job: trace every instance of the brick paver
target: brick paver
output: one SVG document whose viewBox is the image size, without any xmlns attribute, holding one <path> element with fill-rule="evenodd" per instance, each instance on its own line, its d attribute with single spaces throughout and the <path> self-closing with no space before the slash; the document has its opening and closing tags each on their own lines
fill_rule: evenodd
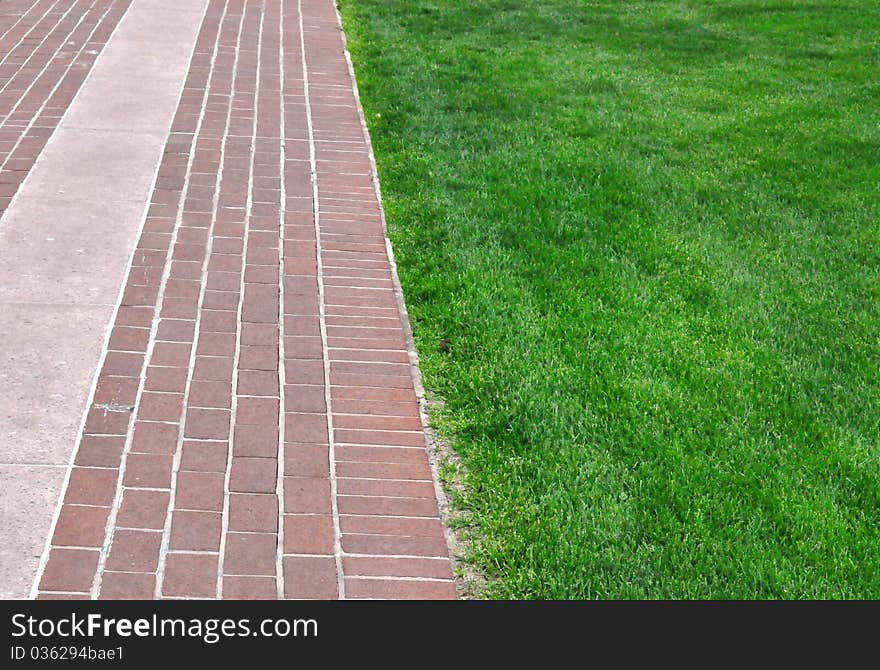
<svg viewBox="0 0 880 670">
<path fill-rule="evenodd" d="M 132 0 L 10 0 L 0 4 L 0 216 L 5 210 L 91 69 L 95 61 Z"/>
<path fill-rule="evenodd" d="M 100 372 L 38 584 L 39 597 L 162 598 L 455 598 L 455 589 L 422 428 L 405 332 L 386 242 L 369 147 L 344 46 L 344 38 L 332 0 L 210 0 Z"/>
</svg>

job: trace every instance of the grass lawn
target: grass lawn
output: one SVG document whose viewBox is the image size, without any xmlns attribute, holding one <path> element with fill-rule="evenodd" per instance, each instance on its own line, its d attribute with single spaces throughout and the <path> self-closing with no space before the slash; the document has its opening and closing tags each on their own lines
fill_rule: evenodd
<svg viewBox="0 0 880 670">
<path fill-rule="evenodd" d="M 633 0 L 340 0 L 377 159 L 390 229 L 428 389 L 444 400 L 431 419 L 459 453 L 469 490 L 457 503 L 471 514 L 472 562 L 490 579 L 485 596 L 507 598 L 880 598 L 880 33 L 880 5 L 874 0 Z"/>
</svg>

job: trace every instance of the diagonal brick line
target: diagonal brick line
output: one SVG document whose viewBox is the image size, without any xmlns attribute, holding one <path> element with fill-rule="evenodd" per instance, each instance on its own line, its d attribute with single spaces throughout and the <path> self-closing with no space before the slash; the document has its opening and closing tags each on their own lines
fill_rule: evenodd
<svg viewBox="0 0 880 670">
<path fill-rule="evenodd" d="M 53 26 L 43 37 L 40 41 L 35 43 L 31 52 L 22 62 L 17 72 L 7 79 L 0 87 L 0 97 L 20 75 L 26 82 L 23 92 L 8 110 L 5 104 L 0 107 L 4 123 L 11 116 L 43 74 L 63 50 L 68 40 L 86 20 L 90 12 L 99 5 L 98 0 L 93 0 L 82 14 L 76 19 L 76 23 L 68 30 L 62 28 L 65 19 L 77 9 L 76 4 L 71 4 L 57 22 L 49 17 L 46 22 Z M 55 42 L 55 48 L 45 65 L 40 69 L 36 77 L 31 78 L 27 70 L 28 64 L 37 57 L 39 49 L 51 41 Z M 35 31 L 39 27 L 38 23 L 30 32 L 24 35 L 17 46 L 21 45 L 31 32 Z M 0 65 L 4 64 L 8 57 L 14 52 L 15 47 L 0 61 Z M 104 12 L 109 10 L 109 5 Z"/>
<path fill-rule="evenodd" d="M 38 0 L 34 2 L 30 0 L 19 0 L 15 2 L 10 2 L 0 7 L 5 10 L 0 15 L 0 29 L 2 33 L 0 37 L 0 44 L 6 44 L 6 38 L 18 28 L 23 36 L 28 32 L 30 27 L 37 23 L 39 19 L 34 20 L 30 16 L 32 12 L 37 13 L 45 8 L 44 16 L 62 0 Z M 0 60 L 0 66 L 5 58 L 5 54 Z M 20 39 L 15 42 L 16 47 L 20 43 Z"/>
<path fill-rule="evenodd" d="M 448 550 L 438 508 L 438 489 L 429 464 L 403 305 L 385 232 L 374 162 L 338 15 L 331 0 L 209 0 L 185 84 L 82 435 L 39 587 L 39 597 L 144 598 L 455 598 Z"/>
<path fill-rule="evenodd" d="M 90 4 L 73 0 L 57 20 L 51 13 L 59 3 L 55 3 L 30 27 L 14 45 L 6 45 L 6 36 L 13 26 L 0 39 L 0 83 L 0 190 L 0 214 L 6 209 L 81 85 L 85 80 L 110 35 L 129 7 L 132 0 L 95 0 Z M 34 47 L 14 72 L 5 73 L 6 62 L 20 48 L 27 48 L 22 44 L 31 34 L 36 34 Z M 72 57 L 63 56 L 64 49 L 81 38 L 81 44 Z M 40 48 L 51 42 L 56 46 L 50 55 L 39 54 Z M 75 17 L 74 25 L 68 30 L 62 26 L 69 15 Z M 39 71 L 32 74 L 27 66 L 34 60 Z M 22 78 L 23 89 L 12 86 Z M 39 4 L 34 2 L 28 12 Z"/>
</svg>

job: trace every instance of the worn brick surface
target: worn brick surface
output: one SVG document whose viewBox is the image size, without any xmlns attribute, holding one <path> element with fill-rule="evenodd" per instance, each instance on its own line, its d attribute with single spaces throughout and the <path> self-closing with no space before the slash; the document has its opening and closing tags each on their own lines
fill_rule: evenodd
<svg viewBox="0 0 880 670">
<path fill-rule="evenodd" d="M 345 53 L 344 38 L 332 0 L 211 0 L 201 29 L 97 383 L 40 586 L 41 597 L 160 598 L 455 598 L 451 567 L 428 460 L 401 311 L 387 249 L 368 142 Z M 0 12 L 0 48 L 11 49 L 8 35 L 22 30 Z M 23 104 L 4 113 L 23 120 Z M 95 3 L 115 12 L 122 2 Z M 0 90 L 0 110 L 12 99 Z"/>
</svg>

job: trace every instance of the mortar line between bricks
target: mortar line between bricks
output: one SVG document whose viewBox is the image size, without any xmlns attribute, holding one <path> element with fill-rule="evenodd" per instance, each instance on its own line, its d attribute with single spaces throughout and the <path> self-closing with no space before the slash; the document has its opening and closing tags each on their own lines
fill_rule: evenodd
<svg viewBox="0 0 880 670">
<path fill-rule="evenodd" d="M 189 362 L 183 394 L 183 405 L 180 415 L 180 427 L 177 437 L 177 444 L 171 466 L 171 491 L 168 497 L 168 509 L 165 518 L 165 525 L 159 550 L 159 564 L 156 570 L 156 584 L 155 597 L 161 600 L 165 577 L 165 567 L 171 542 L 171 525 L 177 498 L 177 478 L 186 430 L 186 415 L 201 330 L 202 313 L 208 282 L 208 266 L 213 248 L 214 228 L 217 222 L 217 211 L 220 205 L 220 187 L 223 176 L 223 168 L 235 95 L 235 84 L 239 53 L 247 6 L 247 0 L 242 2 L 235 44 L 235 56 L 232 66 L 232 77 L 229 84 L 229 100 L 226 112 L 226 121 L 220 146 L 220 161 L 214 181 L 214 193 L 211 204 L 211 219 L 205 243 L 205 257 L 202 263 L 201 281 L 195 319 Z M 217 40 L 202 104 L 202 110 L 197 131 L 193 135 L 194 147 L 197 145 L 202 126 L 201 122 L 208 108 L 216 58 L 223 32 L 223 27 L 229 6 L 229 0 L 223 4 L 223 14 L 217 30 Z M 187 166 L 187 176 L 189 174 L 196 152 L 194 148 Z M 178 215 L 183 216 L 183 206 Z"/>
<path fill-rule="evenodd" d="M 426 441 L 425 449 L 432 474 L 432 482 L 447 548 L 447 557 L 451 558 L 450 545 L 451 532 L 444 516 L 444 506 L 447 510 L 449 503 L 440 481 L 440 460 L 431 448 L 433 435 L 428 414 L 426 394 L 423 385 L 418 355 L 392 245 L 390 240 L 375 155 L 360 96 L 351 55 L 347 45 L 347 38 L 338 6 L 334 3 L 334 10 L 341 37 L 344 56 L 361 126 L 363 138 L 368 152 L 373 186 L 380 217 L 396 299 L 407 348 L 411 363 L 410 370 Z"/>
<path fill-rule="evenodd" d="M 256 151 L 256 140 L 251 139 L 249 162 L 247 191 L 245 203 L 244 226 L 242 241 L 242 260 L 239 283 L 239 297 L 236 314 L 235 348 L 233 353 L 230 406 L 230 419 L 227 443 L 227 462 L 224 477 L 224 491 L 217 568 L 217 584 L 216 595 L 218 599 L 222 599 L 224 578 L 226 541 L 229 530 L 230 485 L 233 460 L 233 447 L 238 405 L 237 395 L 239 375 L 238 371 L 241 349 L 242 320 L 245 296 L 245 277 L 250 229 L 250 218 L 252 214 L 253 194 L 254 164 Z M 253 97 L 253 109 L 252 138 L 256 135 L 259 113 L 259 97 L 261 77 L 261 59 L 262 37 L 266 11 L 265 2 L 261 1 L 259 5 L 260 11 L 260 19 L 256 44 L 256 73 Z M 237 74 L 238 60 L 237 57 L 233 69 L 233 93 Z M 221 152 L 221 171 L 222 162 L 225 152 Z M 230 105 L 234 99 L 234 92 L 230 99 Z M 217 198 L 221 193 L 218 187 Z M 239 43 L 239 51 L 241 47 L 241 37 Z"/>
<path fill-rule="evenodd" d="M 4 169 L 28 134 L 35 126 L 38 119 L 54 95 L 71 71 L 76 60 L 83 52 L 94 34 L 103 24 L 107 16 L 116 5 L 112 1 L 104 13 L 95 24 L 76 56 L 71 62 L 46 97 L 43 103 L 34 114 L 24 129 L 20 134 L 0 166 L 0 170 Z M 29 87 L 23 92 L 14 106 L 0 124 L 1 128 L 14 113 L 32 87 L 52 63 L 51 58 L 40 72 L 34 79 Z M 100 57 L 100 53 L 81 83 L 75 97 L 68 105 L 64 113 L 53 129 L 53 133 L 62 123 L 78 94 L 90 79 Z M 13 194 L 6 208 L 9 209 L 17 199 L 18 194 L 22 191 L 22 187 L 25 178 Z M 85 15 L 91 10 L 91 6 L 83 15 L 78 23 L 68 34 L 64 42 L 69 38 L 85 18 Z M 114 33 L 116 28 L 121 23 L 132 6 L 131 1 L 114 28 Z M 102 48 L 102 54 L 111 38 L 108 38 Z M 12 77 L 8 80 L 12 82 Z M 0 95 L 4 91 L 0 90 Z"/>
<path fill-rule="evenodd" d="M 0 89 L 0 93 L 4 92 L 13 79 L 23 70 L 27 62 L 32 58 L 34 54 L 43 44 L 61 23 L 68 14 L 73 11 L 76 5 L 72 3 L 71 5 L 58 21 L 56 21 L 55 27 L 48 31 L 46 35 L 40 42 L 22 62 L 16 72 L 9 76 L 6 83 Z M 38 28 L 40 24 L 52 11 L 60 2 L 60 0 L 53 4 L 51 8 L 47 10 L 39 20 L 34 23 L 31 27 L 19 40 L 12 48 L 10 48 L 0 61 L 0 66 L 4 65 L 9 57 L 13 54 L 16 49 L 22 45 L 25 39 Z M 14 24 L 16 25 L 23 19 L 24 15 Z M 2 36 L 5 37 L 6 33 Z"/>
<path fill-rule="evenodd" d="M 280 207 L 279 218 L 278 260 L 279 264 L 278 282 L 279 290 L 278 317 L 278 349 L 279 353 L 278 376 L 279 409 L 278 414 L 278 439 L 276 481 L 277 519 L 278 538 L 276 545 L 276 594 L 279 601 L 285 597 L 285 583 L 283 567 L 284 545 L 284 498 L 286 405 L 285 392 L 286 376 L 284 334 L 286 319 L 284 312 L 284 281 L 285 273 L 284 250 L 284 229 L 286 217 L 286 190 L 285 163 L 287 156 L 284 84 L 285 80 L 284 0 L 279 3 L 278 15 L 279 94 L 279 173 L 280 177 L 279 196 Z"/>
<path fill-rule="evenodd" d="M 313 209 L 316 240 L 316 273 L 317 277 L 319 324 L 322 342 L 322 354 L 324 369 L 325 403 L 327 418 L 329 470 L 331 507 L 334 530 L 334 557 L 336 565 L 338 595 L 340 600 L 345 599 L 345 586 L 342 557 L 341 532 L 337 499 L 336 465 L 332 413 L 331 380 L 329 353 L 324 297 L 324 291 L 319 203 L 318 178 L 314 129 L 311 110 L 310 86 L 308 72 L 308 59 L 306 49 L 304 21 L 302 10 L 302 0 L 297 0 L 303 76 L 304 99 L 309 142 L 309 157 L 312 186 Z"/>
<path fill-rule="evenodd" d="M 133 440 L 135 419 L 138 411 L 134 408 L 129 419 L 128 429 L 120 460 L 116 490 L 106 524 L 105 539 L 100 550 L 98 563 L 91 591 L 91 599 L 98 599 L 107 558 L 112 547 L 116 521 L 124 492 L 124 478 L 128 458 Z M 173 252 L 182 219 L 182 207 L 188 184 L 185 180 L 179 201 L 180 206 L 174 226 L 166 256 L 150 329 L 150 335 L 144 357 L 133 407 L 138 408 L 143 394 L 148 369 L 156 339 L 164 293 L 171 270 Z M 111 326 L 108 330 L 108 343 L 128 281 L 134 257 L 139 251 L 136 243 L 129 264 L 128 276 L 122 286 Z M 210 3 L 206 1 L 204 11 L 194 40 L 187 73 L 191 67 L 198 45 L 198 35 L 207 15 L 207 10 Z M 147 200 L 138 237 L 140 240 L 151 204 L 151 195 Z M 185 91 L 187 74 L 185 73 L 181 83 L 175 110 L 179 107 Z M 197 135 L 194 132 L 187 171 L 188 176 Z M 152 182 L 154 186 L 164 161 L 159 159 Z M 96 374 L 96 381 L 103 367 L 103 361 Z"/>
<path fill-rule="evenodd" d="M 76 459 L 85 431 L 85 427 L 90 408 L 94 400 L 99 377 L 109 351 L 109 343 L 127 285 L 127 280 L 133 266 L 134 259 L 139 250 L 135 244 L 130 253 L 125 276 L 120 285 L 110 319 L 106 326 L 98 364 L 92 378 L 88 396 L 88 401 L 83 411 L 77 433 L 77 438 L 65 468 L 65 474 L 61 483 L 58 500 L 55 507 L 42 552 L 39 560 L 30 592 L 30 600 L 36 599 L 40 583 L 53 546 L 52 542 Z M 56 127 L 61 124 L 76 101 L 80 93 L 92 74 L 96 62 L 68 105 Z M 138 237 L 140 237 L 150 204 L 148 200 L 144 205 Z M 130 3 L 114 28 L 114 32 L 123 21 L 131 7 Z M 156 166 L 153 178 L 154 183 L 161 161 Z M 103 47 L 105 49 L 112 39 L 112 33 Z M 105 534 L 111 526 L 105 527 Z M 179 98 L 183 90 L 182 84 Z M 13 198 L 17 196 L 18 190 Z"/>
</svg>

